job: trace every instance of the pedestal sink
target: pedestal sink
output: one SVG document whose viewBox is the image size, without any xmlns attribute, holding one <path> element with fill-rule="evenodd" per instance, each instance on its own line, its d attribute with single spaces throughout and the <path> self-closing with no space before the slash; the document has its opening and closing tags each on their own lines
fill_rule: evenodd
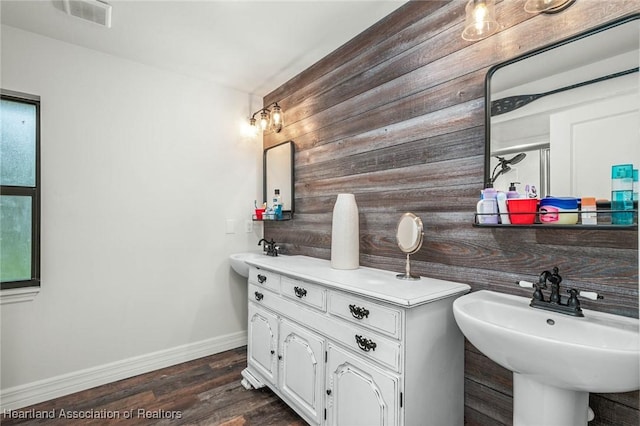
<svg viewBox="0 0 640 426">
<path fill-rule="evenodd" d="M 579 318 L 529 307 L 530 298 L 483 290 L 462 296 L 453 303 L 454 316 L 462 332 L 474 346 L 495 362 L 513 372 L 513 426 L 554 426 L 587 425 L 588 393 L 612 393 L 632 391 L 640 388 L 640 344 L 638 319 L 583 309 L 584 317 Z"/>
<path fill-rule="evenodd" d="M 262 251 L 256 251 L 254 252 L 246 252 L 236 253 L 229 255 L 230 264 L 233 270 L 240 275 L 246 278 L 249 276 L 249 265 L 244 261 L 251 258 L 266 256 Z"/>
</svg>

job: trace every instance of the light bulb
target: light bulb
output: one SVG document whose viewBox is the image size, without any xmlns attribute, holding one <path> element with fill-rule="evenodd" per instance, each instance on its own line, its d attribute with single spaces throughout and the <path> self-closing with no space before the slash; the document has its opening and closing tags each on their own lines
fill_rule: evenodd
<svg viewBox="0 0 640 426">
<path fill-rule="evenodd" d="M 250 136 L 256 136 L 258 133 L 259 132 L 257 123 L 255 118 L 251 117 L 249 120 L 249 125 L 248 132 Z"/>
<path fill-rule="evenodd" d="M 261 130 L 264 131 L 268 128 L 269 124 L 269 114 L 266 110 L 262 110 L 261 114 L 260 115 L 260 122 L 259 122 Z"/>
<path fill-rule="evenodd" d="M 475 27 L 478 32 L 481 32 L 484 25 L 484 22 L 488 12 L 485 3 L 480 3 L 475 6 L 473 14 L 474 14 Z"/>
<path fill-rule="evenodd" d="M 272 114 L 272 122 L 276 125 L 280 123 L 281 116 L 279 111 L 275 111 L 275 109 Z"/>
<path fill-rule="evenodd" d="M 462 34 L 462 38 L 469 41 L 476 41 L 487 37 L 493 34 L 498 30 L 499 26 L 495 18 L 495 0 L 469 0 L 465 9 L 466 13 L 465 28 Z"/>
<path fill-rule="evenodd" d="M 277 133 L 280 132 L 284 125 L 284 114 L 280 106 L 276 102 L 271 109 L 271 121 L 270 125 L 272 130 Z"/>
</svg>

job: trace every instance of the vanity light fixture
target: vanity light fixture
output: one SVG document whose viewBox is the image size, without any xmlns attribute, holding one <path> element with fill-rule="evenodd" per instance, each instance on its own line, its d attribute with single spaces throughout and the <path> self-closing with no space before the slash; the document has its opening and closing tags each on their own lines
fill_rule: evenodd
<svg viewBox="0 0 640 426">
<path fill-rule="evenodd" d="M 277 102 L 273 102 L 273 103 L 253 113 L 249 120 L 249 124 L 254 133 L 263 132 L 270 129 L 276 133 L 279 133 L 282 129 L 284 125 L 284 112 Z M 259 115 L 259 121 L 255 118 L 258 113 Z"/>
<path fill-rule="evenodd" d="M 525 11 L 529 13 L 544 13 L 549 14 L 558 13 L 564 10 L 572 5 L 576 0 L 527 0 L 524 7 Z"/>
<path fill-rule="evenodd" d="M 498 31 L 499 25 L 495 18 L 495 0 L 469 0 L 465 9 L 466 14 L 465 27 L 461 37 L 468 41 L 477 41 L 486 38 Z"/>
<path fill-rule="evenodd" d="M 497 32 L 499 25 L 495 17 L 495 0 L 469 0 L 465 9 L 465 26 L 462 35 L 463 39 L 469 41 L 478 41 L 488 37 Z M 524 7 L 526 12 L 538 14 L 539 13 L 552 14 L 562 12 L 573 4 L 577 0 L 527 0 Z"/>
</svg>

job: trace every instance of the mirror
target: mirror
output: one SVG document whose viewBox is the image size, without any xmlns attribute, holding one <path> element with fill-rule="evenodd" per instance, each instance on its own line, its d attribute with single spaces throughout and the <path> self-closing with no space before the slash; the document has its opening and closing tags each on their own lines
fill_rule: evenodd
<svg viewBox="0 0 640 426">
<path fill-rule="evenodd" d="M 410 269 L 410 255 L 416 253 L 421 247 L 423 240 L 423 224 L 420 218 L 412 213 L 404 213 L 399 221 L 397 229 L 396 238 L 398 246 L 403 253 L 406 253 L 405 273 L 396 275 L 397 279 L 414 280 L 419 280 L 420 276 L 412 275 Z"/>
<path fill-rule="evenodd" d="M 293 218 L 294 206 L 294 146 L 293 141 L 287 141 L 264 150 L 263 163 L 263 198 L 267 203 L 268 207 L 272 205 L 275 192 L 278 188 L 281 197 L 282 207 L 282 219 L 289 219 Z"/>
<path fill-rule="evenodd" d="M 543 197 L 549 195 L 583 197 L 589 196 L 608 201 L 611 193 L 611 165 L 633 163 L 635 168 L 640 167 L 640 107 L 639 84 L 640 14 L 634 14 L 568 39 L 518 57 L 491 68 L 487 74 L 485 99 L 486 125 L 485 183 L 492 183 L 496 189 L 507 192 L 511 181 L 520 183 L 519 192 L 523 193 L 528 185 L 529 195 Z"/>
</svg>

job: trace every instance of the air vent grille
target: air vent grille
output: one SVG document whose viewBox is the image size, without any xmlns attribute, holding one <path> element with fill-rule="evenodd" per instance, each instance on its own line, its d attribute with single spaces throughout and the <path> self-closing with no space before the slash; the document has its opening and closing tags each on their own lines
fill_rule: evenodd
<svg viewBox="0 0 640 426">
<path fill-rule="evenodd" d="M 111 26 L 111 5 L 97 0 L 63 0 L 64 8 L 67 14 L 110 28 Z"/>
</svg>

